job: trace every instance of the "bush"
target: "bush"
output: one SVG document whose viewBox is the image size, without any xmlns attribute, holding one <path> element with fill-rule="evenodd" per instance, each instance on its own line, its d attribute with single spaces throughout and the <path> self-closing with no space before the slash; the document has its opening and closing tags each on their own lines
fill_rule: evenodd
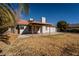
<svg viewBox="0 0 79 59">
<path fill-rule="evenodd" d="M 77 33 L 79 33 L 79 30 L 77 29 L 70 29 L 72 30 L 68 30 L 65 32 Z"/>
</svg>

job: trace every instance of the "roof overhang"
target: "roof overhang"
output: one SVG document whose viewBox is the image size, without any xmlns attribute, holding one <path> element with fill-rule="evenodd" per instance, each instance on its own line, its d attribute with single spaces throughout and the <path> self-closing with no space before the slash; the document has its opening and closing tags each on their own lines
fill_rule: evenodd
<svg viewBox="0 0 79 59">
<path fill-rule="evenodd" d="M 34 22 L 30 22 L 29 25 L 34 26 L 45 26 L 56 27 L 51 24 L 46 23 Z"/>
<path fill-rule="evenodd" d="M 17 25 L 25 25 L 36 26 L 44 26 L 55 27 L 54 25 L 47 23 L 35 22 L 31 22 L 24 20 L 19 20 L 17 23 Z"/>
</svg>

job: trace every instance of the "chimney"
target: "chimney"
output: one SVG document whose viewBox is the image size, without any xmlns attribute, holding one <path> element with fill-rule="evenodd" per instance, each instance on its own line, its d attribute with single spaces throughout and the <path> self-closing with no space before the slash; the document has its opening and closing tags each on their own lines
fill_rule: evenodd
<svg viewBox="0 0 79 59">
<path fill-rule="evenodd" d="M 42 17 L 41 21 L 42 23 L 46 23 L 46 18 L 44 17 Z"/>
</svg>

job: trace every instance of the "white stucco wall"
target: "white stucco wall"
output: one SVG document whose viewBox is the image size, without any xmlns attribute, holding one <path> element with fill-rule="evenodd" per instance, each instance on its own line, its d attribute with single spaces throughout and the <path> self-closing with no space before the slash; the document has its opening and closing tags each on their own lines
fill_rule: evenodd
<svg viewBox="0 0 79 59">
<path fill-rule="evenodd" d="M 52 33 L 50 32 L 56 32 L 56 27 L 51 27 L 47 26 L 49 27 L 45 26 L 42 26 L 42 34 L 43 33 L 50 33 L 48 32 Z M 42 23 L 46 23 L 47 22 L 45 17 L 42 17 L 41 20 Z M 41 33 L 41 30 L 40 32 L 41 28 L 38 32 L 39 33 Z"/>
<path fill-rule="evenodd" d="M 37 33 L 41 33 L 41 29 L 40 27 Z"/>
<path fill-rule="evenodd" d="M 57 32 L 56 27 L 50 27 L 50 32 L 56 32 L 56 30 Z"/>
<path fill-rule="evenodd" d="M 27 26 L 24 26 L 24 29 L 20 29 L 20 34 L 22 34 L 24 30 L 25 30 Z"/>
<path fill-rule="evenodd" d="M 16 30 L 16 28 L 12 28 L 10 27 L 7 32 L 10 33 L 17 33 Z"/>
<path fill-rule="evenodd" d="M 47 29 L 46 31 L 46 26 L 42 26 L 42 33 L 46 33 Z"/>
<path fill-rule="evenodd" d="M 49 27 L 43 26 L 42 29 L 42 33 L 50 33 L 48 32 L 52 33 L 57 31 L 56 28 L 57 27 Z M 41 33 L 41 27 L 38 32 L 39 33 Z"/>
</svg>

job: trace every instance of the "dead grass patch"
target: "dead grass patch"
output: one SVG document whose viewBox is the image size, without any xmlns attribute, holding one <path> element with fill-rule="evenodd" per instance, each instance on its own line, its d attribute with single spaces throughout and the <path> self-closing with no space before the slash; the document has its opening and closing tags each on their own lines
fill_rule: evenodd
<svg viewBox="0 0 79 59">
<path fill-rule="evenodd" d="M 6 55 L 10 55 L 21 56 L 19 55 L 24 56 L 30 56 L 28 55 L 35 56 L 40 56 L 38 55 L 43 56 L 47 56 L 45 55 L 50 56 L 55 56 L 68 55 L 68 56 L 71 55 L 79 55 L 79 34 L 73 34 L 65 33 L 67 34 L 57 35 L 52 35 L 48 36 L 50 35 L 46 36 L 34 36 L 23 39 L 15 39 L 16 37 L 15 35 L 13 39 L 13 35 L 12 38 L 11 37 L 10 42 L 13 44 L 9 45 L 5 45 L 4 49 L 3 47 L 2 50 L 3 48 L 3 53 Z"/>
</svg>

